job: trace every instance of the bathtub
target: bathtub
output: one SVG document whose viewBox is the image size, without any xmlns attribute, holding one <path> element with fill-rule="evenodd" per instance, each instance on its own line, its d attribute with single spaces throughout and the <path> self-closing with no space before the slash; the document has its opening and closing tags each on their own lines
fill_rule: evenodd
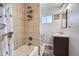
<svg viewBox="0 0 79 59">
<path fill-rule="evenodd" d="M 27 45 L 23 45 L 23 46 L 19 48 L 14 51 L 14 56 L 38 56 L 38 47 L 34 46 L 30 46 L 30 47 Z"/>
</svg>

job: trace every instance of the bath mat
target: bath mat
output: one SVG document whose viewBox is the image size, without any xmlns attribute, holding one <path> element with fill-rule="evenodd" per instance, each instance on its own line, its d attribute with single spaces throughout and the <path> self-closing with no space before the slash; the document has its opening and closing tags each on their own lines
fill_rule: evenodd
<svg viewBox="0 0 79 59">
<path fill-rule="evenodd" d="M 53 51 L 53 47 L 51 46 L 45 46 L 45 48 L 42 56 L 54 56 Z"/>
</svg>

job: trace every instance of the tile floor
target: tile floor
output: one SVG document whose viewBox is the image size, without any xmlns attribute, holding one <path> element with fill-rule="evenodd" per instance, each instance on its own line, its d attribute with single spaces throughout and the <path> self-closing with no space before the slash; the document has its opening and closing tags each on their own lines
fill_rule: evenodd
<svg viewBox="0 0 79 59">
<path fill-rule="evenodd" d="M 53 51 L 53 47 L 51 46 L 45 46 L 45 48 L 42 56 L 54 56 Z"/>
</svg>

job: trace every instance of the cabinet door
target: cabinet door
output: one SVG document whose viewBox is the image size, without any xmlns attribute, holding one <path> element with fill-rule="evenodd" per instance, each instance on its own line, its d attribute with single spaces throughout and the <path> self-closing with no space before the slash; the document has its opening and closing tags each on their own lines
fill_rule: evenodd
<svg viewBox="0 0 79 59">
<path fill-rule="evenodd" d="M 67 56 L 68 54 L 68 38 L 62 37 L 54 37 L 54 54 L 57 56 Z"/>
</svg>

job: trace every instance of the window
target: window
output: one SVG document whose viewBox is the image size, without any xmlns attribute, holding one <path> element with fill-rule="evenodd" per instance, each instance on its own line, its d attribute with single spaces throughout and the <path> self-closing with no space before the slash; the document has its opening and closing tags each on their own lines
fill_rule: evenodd
<svg viewBox="0 0 79 59">
<path fill-rule="evenodd" d="M 46 23 L 46 17 L 44 15 L 41 20 L 42 23 Z"/>
<path fill-rule="evenodd" d="M 52 16 L 47 16 L 47 23 L 52 23 Z"/>
<path fill-rule="evenodd" d="M 52 16 L 42 16 L 41 19 L 41 23 L 52 23 Z"/>
</svg>

